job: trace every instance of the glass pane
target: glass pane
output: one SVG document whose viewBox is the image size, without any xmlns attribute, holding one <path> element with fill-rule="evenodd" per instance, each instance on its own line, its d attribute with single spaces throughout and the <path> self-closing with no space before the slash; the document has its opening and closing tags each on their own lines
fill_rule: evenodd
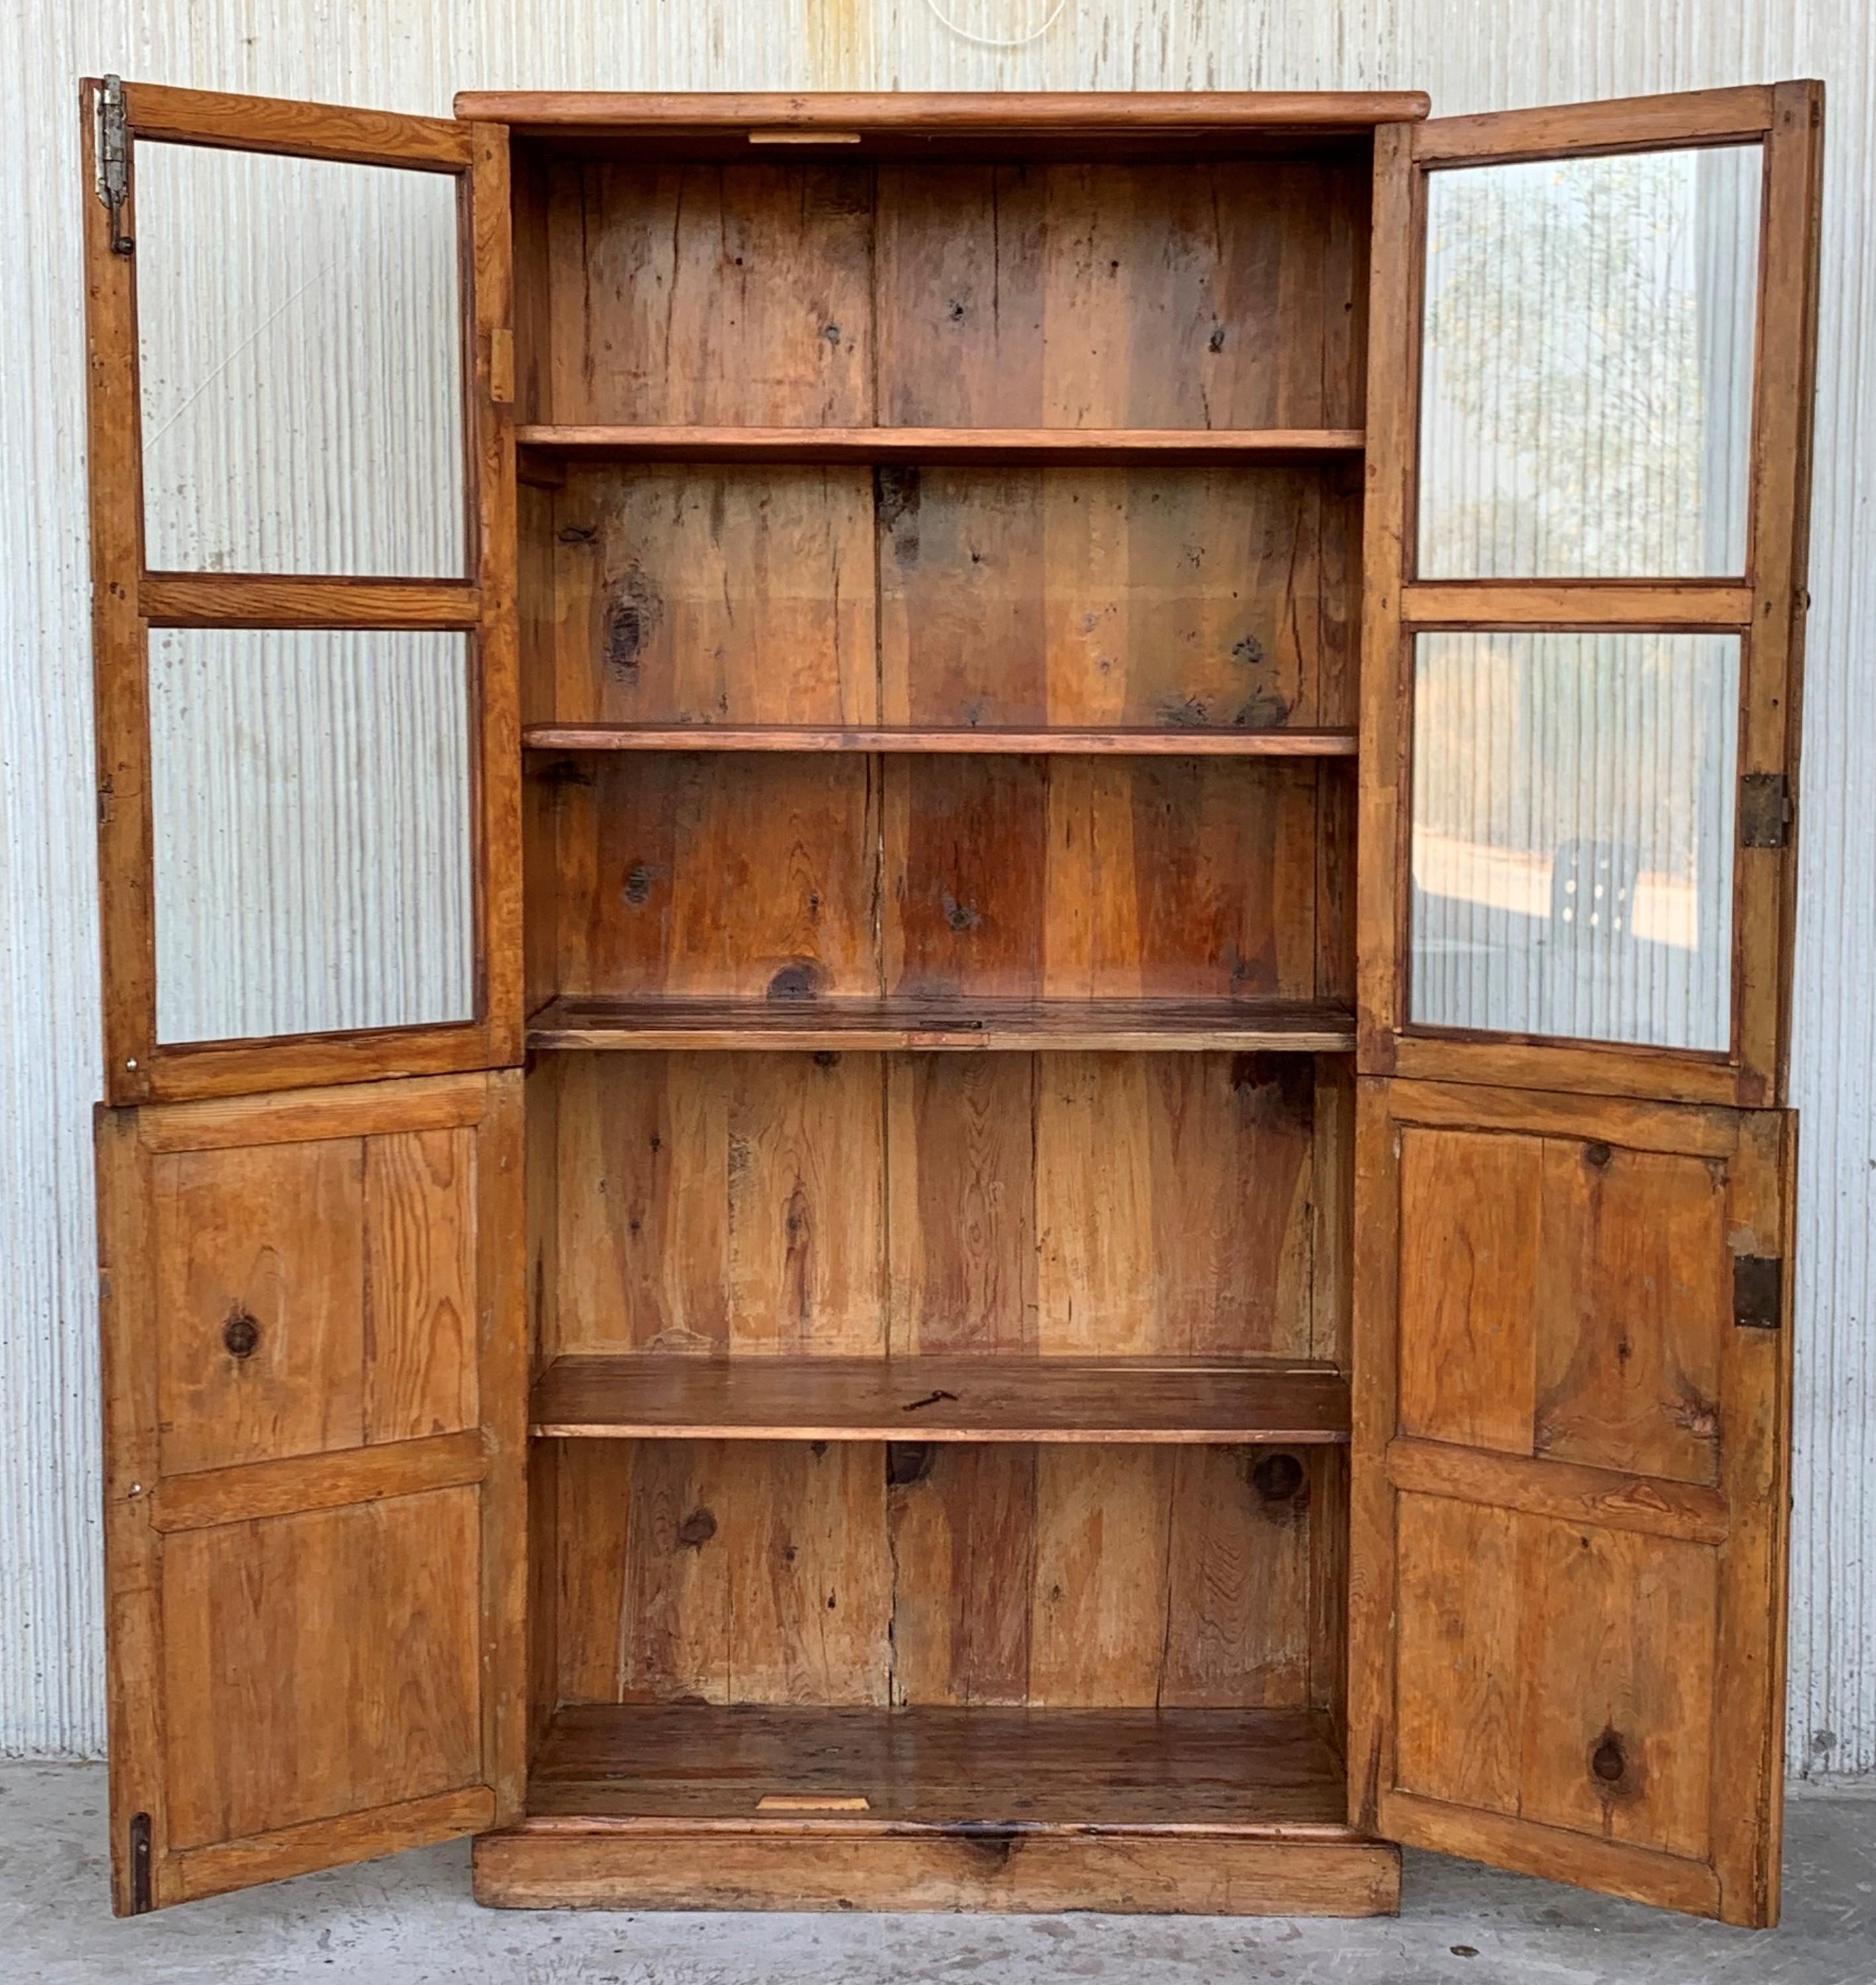
<svg viewBox="0 0 1876 1985">
<path fill-rule="evenodd" d="M 144 463 L 146 564 L 153 569 L 453 577 L 464 574 L 466 540 L 456 181 L 453 175 L 146 143 L 136 147 L 136 279 Z"/>
<path fill-rule="evenodd" d="M 383 1027 L 470 1019 L 473 1016 L 471 791 L 466 636 L 429 631 L 151 630 L 150 680 L 158 1041 L 172 1043 Z"/>
<path fill-rule="evenodd" d="M 1419 573 L 1427 578 L 1736 576 L 1743 575 L 1762 160 L 1757 145 L 1437 170 L 1429 174 L 1420 449 Z"/>
<path fill-rule="evenodd" d="M 1414 738 L 1410 1019 L 1420 1024 L 1718 1051 L 1730 1046 L 1733 811 L 1737 754 L 1740 644 L 1737 636 L 1699 634 L 1442 633 L 1417 637 Z"/>
</svg>

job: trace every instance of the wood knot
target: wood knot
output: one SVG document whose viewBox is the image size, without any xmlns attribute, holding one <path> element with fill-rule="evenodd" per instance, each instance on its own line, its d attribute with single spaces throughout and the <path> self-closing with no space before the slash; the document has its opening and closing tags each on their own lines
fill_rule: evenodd
<svg viewBox="0 0 1876 1985">
<path fill-rule="evenodd" d="M 782 967 L 772 976 L 766 990 L 766 997 L 772 1001 L 815 999 L 820 993 L 822 975 L 818 966 L 810 961 L 799 961 Z"/>
<path fill-rule="evenodd" d="M 1615 1784 L 1623 1778 L 1628 1765 L 1621 1735 L 1612 1728 L 1605 1728 L 1590 1758 L 1591 1768 L 1596 1778 L 1607 1784 Z"/>
<path fill-rule="evenodd" d="M 1302 1497 L 1306 1500 L 1306 1473 L 1300 1460 L 1293 1453 L 1278 1450 L 1260 1457 L 1252 1469 L 1252 1483 L 1257 1493 L 1267 1503 L 1293 1503 Z"/>
<path fill-rule="evenodd" d="M 922 1481 L 930 1473 L 933 1457 L 930 1443 L 895 1442 L 886 1443 L 885 1470 L 888 1488 L 903 1488 Z"/>
<path fill-rule="evenodd" d="M 223 1331 L 223 1341 L 229 1355 L 240 1360 L 250 1356 L 257 1347 L 261 1332 L 257 1320 L 243 1309 L 238 1308 L 228 1318 Z"/>
<path fill-rule="evenodd" d="M 676 1533 L 677 1543 L 682 1547 L 699 1551 L 716 1534 L 718 1525 L 713 1513 L 706 1507 L 699 1507 L 684 1519 L 679 1525 Z"/>
<path fill-rule="evenodd" d="M 1606 1167 L 1612 1161 L 1612 1147 L 1606 1142 L 1595 1141 L 1585 1145 L 1584 1154 L 1585 1162 L 1599 1169 Z"/>
</svg>

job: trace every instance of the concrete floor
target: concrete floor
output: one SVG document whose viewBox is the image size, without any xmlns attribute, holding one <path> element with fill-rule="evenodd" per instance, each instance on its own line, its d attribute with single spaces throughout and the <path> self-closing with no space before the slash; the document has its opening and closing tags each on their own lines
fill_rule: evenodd
<svg viewBox="0 0 1876 1985">
<path fill-rule="evenodd" d="M 0 1980 L 5 1985 L 251 1985 L 329 1977 L 391 1985 L 498 1980 L 506 1985 L 1031 1985 L 1032 1980 L 1115 1981 L 1115 1985 L 1219 1985 L 1242 1980 L 1292 1985 L 1359 1980 L 1365 1985 L 1876 1985 L 1876 1789 L 1795 1791 L 1789 1803 L 1784 1926 L 1769 1933 L 1736 1932 L 1425 1854 L 1407 1857 L 1405 1913 L 1397 1920 L 1357 1922 L 1081 1916 L 650 1915 L 480 1911 L 469 1899 L 466 1845 L 430 1849 L 124 1923 L 109 1916 L 105 1775 L 97 1766 L 0 1765 Z"/>
</svg>

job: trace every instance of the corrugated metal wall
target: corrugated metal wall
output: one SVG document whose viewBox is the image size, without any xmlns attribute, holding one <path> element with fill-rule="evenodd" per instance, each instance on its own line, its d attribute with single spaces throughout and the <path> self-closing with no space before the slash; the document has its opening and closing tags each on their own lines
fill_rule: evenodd
<svg viewBox="0 0 1876 1985">
<path fill-rule="evenodd" d="M 1876 437 L 1876 260 L 1871 253 L 1876 19 L 1862 0 L 1068 0 L 1042 39 L 1014 52 L 983 48 L 1047 21 L 1055 0 L 944 0 L 952 27 L 919 0 L 18 0 L 0 17 L 0 64 L 22 84 L 0 133 L 0 269 L 14 330 L 0 381 L 0 1751 L 96 1755 L 103 1743 L 89 1107 L 99 1087 L 86 566 L 76 77 L 110 69 L 151 80 L 442 113 L 458 87 L 1426 87 L 1447 113 L 1810 74 L 1825 77 L 1831 95 L 1795 1087 L 1804 1124 L 1790 1724 L 1794 1765 L 1830 1771 L 1876 1769 L 1876 1262 L 1871 1244 L 1876 1181 L 1876 780 L 1868 774 L 1871 669 L 1854 630 L 1871 622 L 1876 562 L 1857 560 L 1870 498 L 1861 458 Z"/>
</svg>

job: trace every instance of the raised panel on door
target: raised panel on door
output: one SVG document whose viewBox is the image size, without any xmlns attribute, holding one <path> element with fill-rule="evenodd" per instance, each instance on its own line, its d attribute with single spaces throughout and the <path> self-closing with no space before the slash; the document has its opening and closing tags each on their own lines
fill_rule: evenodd
<svg viewBox="0 0 1876 1985">
<path fill-rule="evenodd" d="M 519 1809 L 523 1766 L 525 1400 L 521 1074 L 473 1073 L 99 1113 L 98 1137 L 105 1359 L 108 1658 L 114 1898 L 122 1914 L 498 1825 Z"/>
<path fill-rule="evenodd" d="M 1357 1819 L 1396 1839 L 1745 1923 L 1776 1916 L 1782 1764 L 1783 1606 L 1788 1483 L 1790 1114 L 1367 1078 L 1360 1083 L 1351 1778 Z"/>
<path fill-rule="evenodd" d="M 84 85 L 86 259 L 106 1096 L 123 1104 L 516 1063 L 519 1060 L 519 785 L 508 156 L 505 128 L 119 82 Z"/>
</svg>

